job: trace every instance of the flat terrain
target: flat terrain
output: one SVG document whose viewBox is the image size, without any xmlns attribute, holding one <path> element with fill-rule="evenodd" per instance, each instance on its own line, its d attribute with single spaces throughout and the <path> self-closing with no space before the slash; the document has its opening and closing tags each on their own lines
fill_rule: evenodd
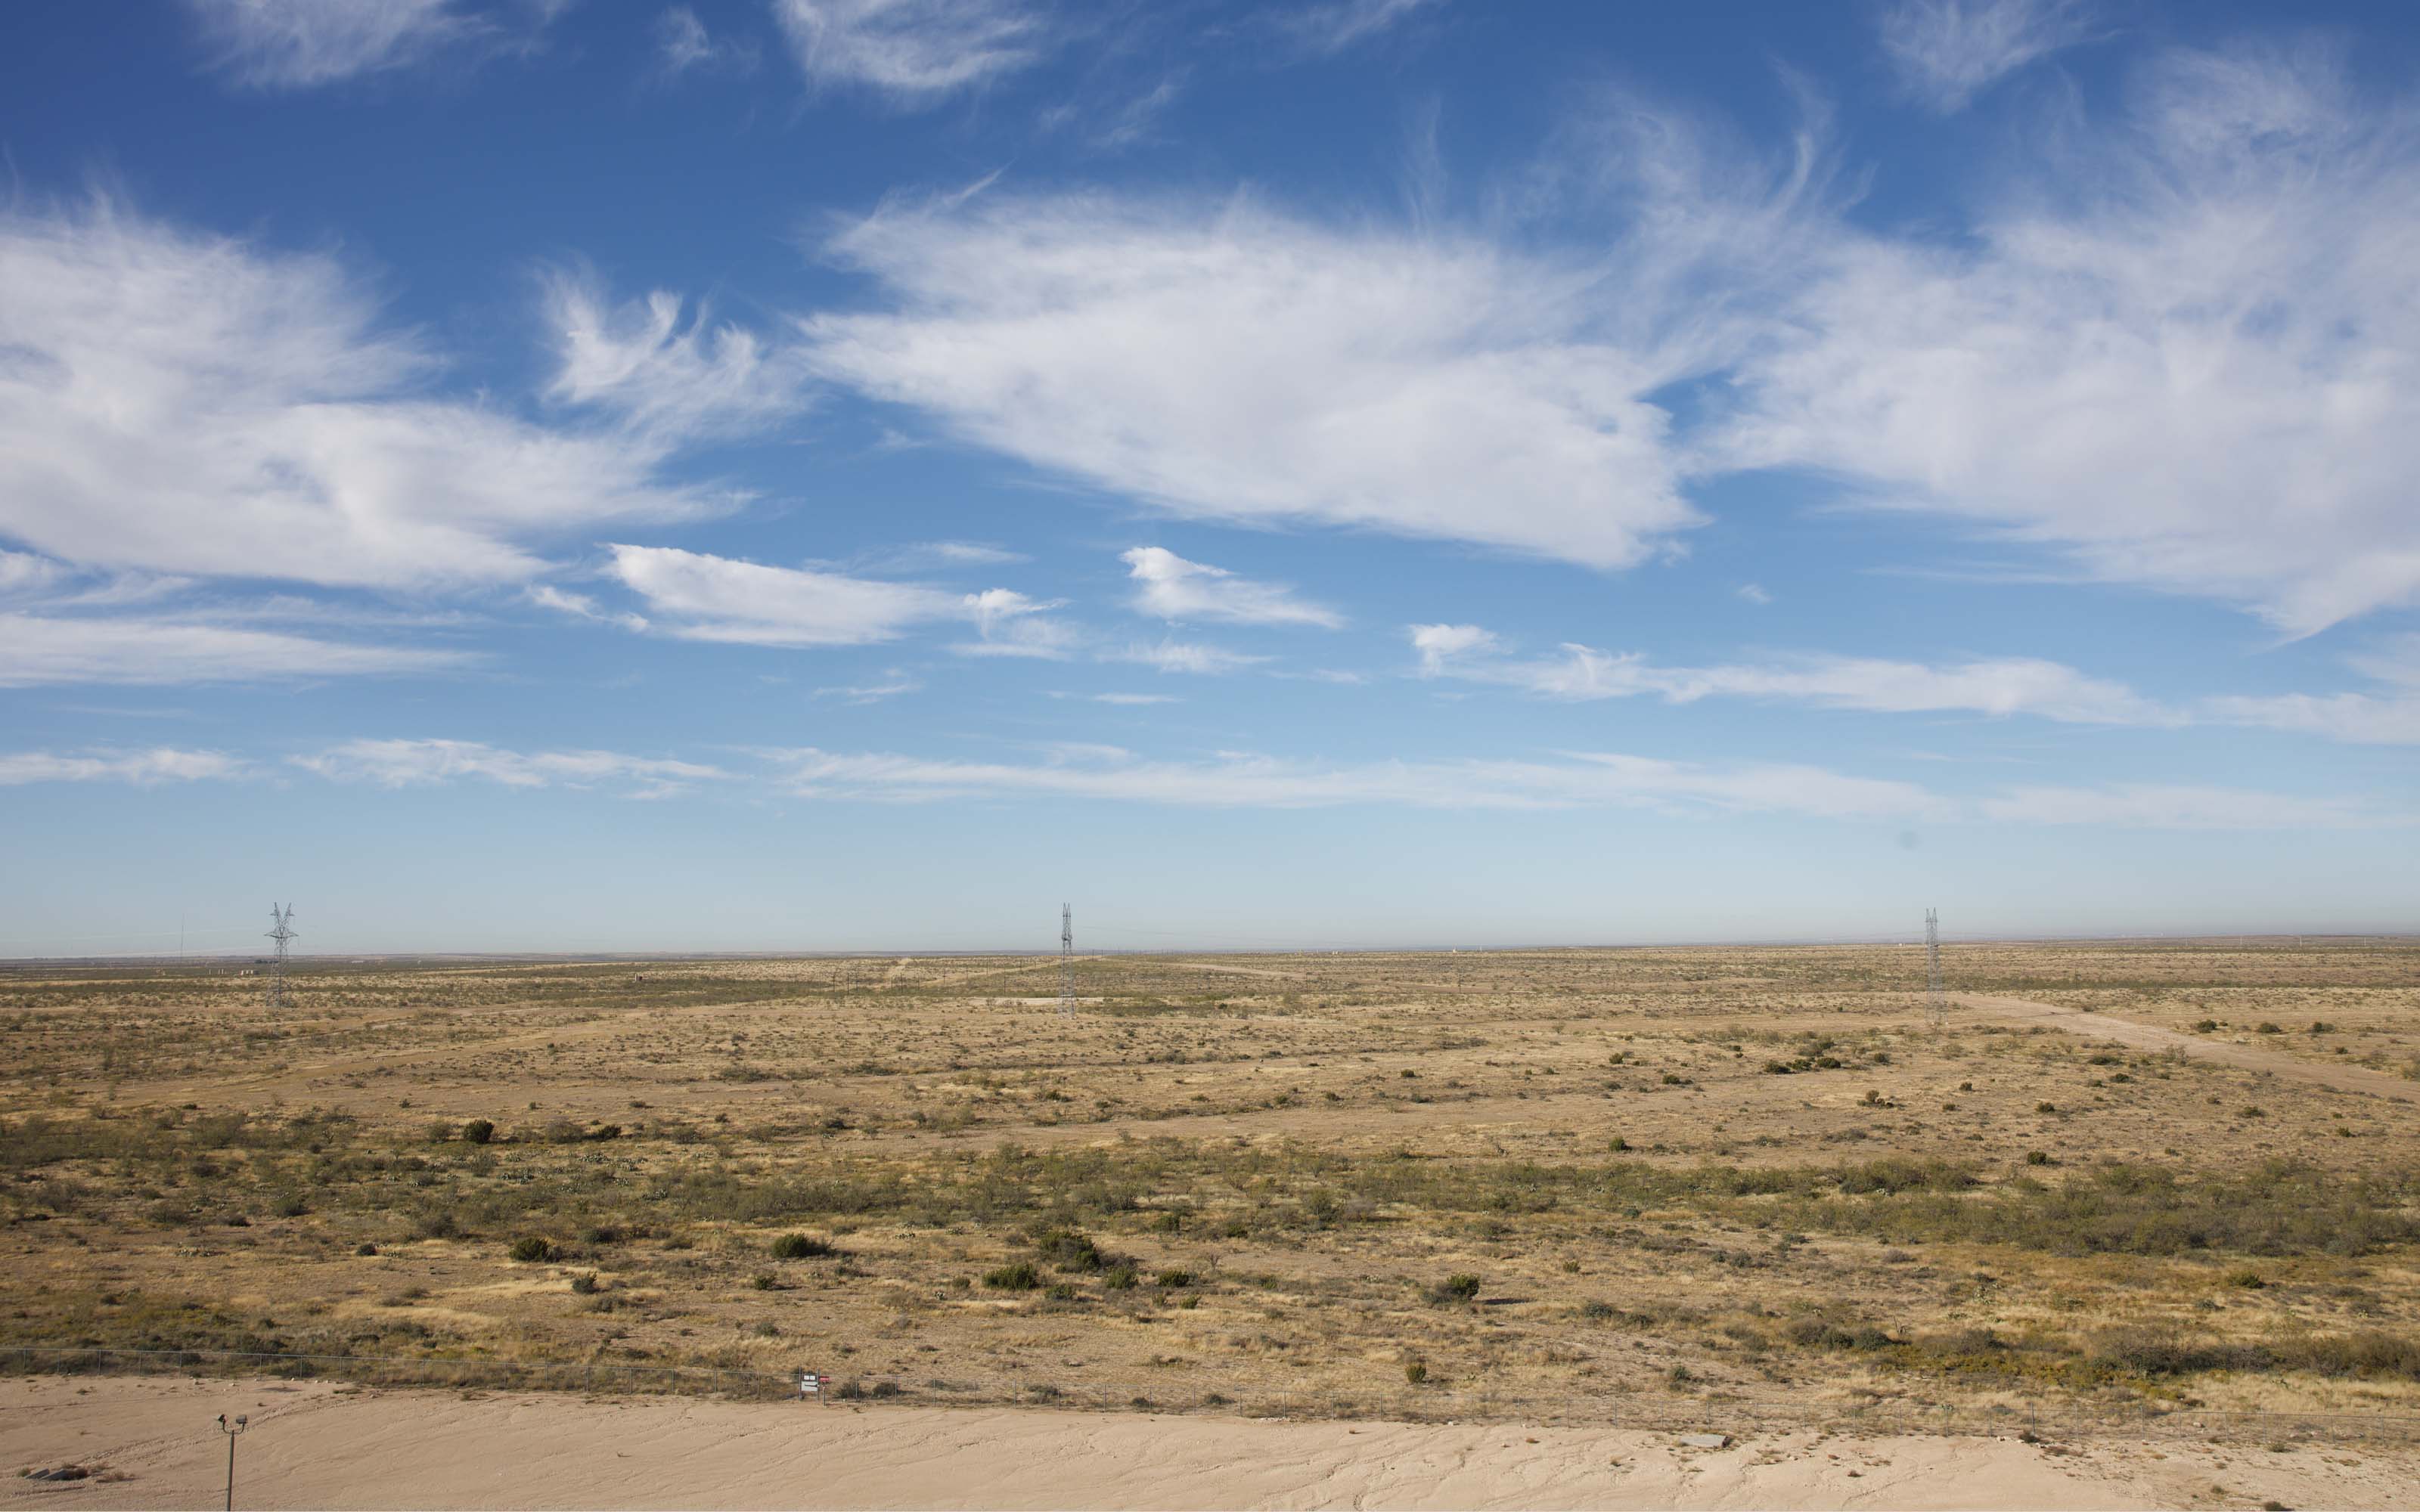
<svg viewBox="0 0 2420 1512">
<path fill-rule="evenodd" d="M 1860 1507 L 2081 1509 L 2191 1506 L 2390 1507 L 2413 1505 L 2420 1455 L 2410 1449 L 2230 1448 L 2204 1443 L 2023 1443 L 2013 1438 L 1833 1435 L 1811 1429 L 1748 1437 L 1718 1449 L 1689 1448 L 1668 1435 L 1621 1429 L 1299 1422 L 1053 1412 L 1026 1408 L 815 1407 L 684 1399 L 365 1391 L 318 1385 L 57 1379 L 0 1382 L 0 1463 L 78 1461 L 94 1475 L 67 1485 L 0 1479 L 0 1506 L 189 1507 L 214 1504 L 227 1468 L 214 1416 L 241 1412 L 253 1420 L 239 1448 L 238 1505 L 322 1507 L 1316 1508 Z"/>
<path fill-rule="evenodd" d="M 0 1352 L 20 1372 L 166 1366 L 401 1383 L 769 1397 L 801 1366 L 827 1373 L 869 1424 L 920 1407 L 1023 1407 L 1082 1434 L 1099 1414 L 1227 1433 L 1250 1417 L 1319 1425 L 1319 1444 L 1458 1424 L 1655 1433 L 1714 1427 L 1769 1446 L 1815 1430 L 1995 1434 L 2101 1443 L 2392 1446 L 2420 1429 L 2420 942 L 2248 940 L 1954 947 L 1946 1025 L 1929 1025 L 1920 949 L 1884 947 L 1082 959 L 1064 1015 L 1053 959 L 915 959 L 305 966 L 275 1013 L 254 978 L 204 969 L 18 971 L 0 981 Z"/>
</svg>

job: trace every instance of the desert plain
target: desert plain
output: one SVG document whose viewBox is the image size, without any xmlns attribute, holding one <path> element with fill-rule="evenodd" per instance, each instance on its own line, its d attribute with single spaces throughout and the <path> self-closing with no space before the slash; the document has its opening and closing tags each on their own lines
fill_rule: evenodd
<svg viewBox="0 0 2420 1512">
<path fill-rule="evenodd" d="M 0 1495 L 76 1504 L 192 1504 L 222 1399 L 260 1415 L 246 1443 L 285 1504 L 2420 1504 L 2420 940 L 2276 939 L 1961 944 L 1943 952 L 1950 992 L 1929 1001 L 1920 947 L 1871 946 L 1079 957 L 1063 1003 L 1057 959 L 1025 957 L 302 963 L 276 1008 L 246 966 L 20 966 L 0 980 L 0 1438 L 8 1472 L 76 1463 L 84 1481 L 0 1480 Z M 587 1454 L 588 1479 L 504 1432 L 509 1423 L 557 1425 L 533 1441 L 659 1445 L 645 1468 Z M 941 1443 L 997 1468 L 994 1496 L 911 1473 Z M 388 1469 L 346 1479 L 341 1457 L 376 1443 Z M 163 1414 L 191 1410 L 208 1440 L 163 1436 Z M 323 1424 L 310 1457 L 276 1425 Z"/>
</svg>

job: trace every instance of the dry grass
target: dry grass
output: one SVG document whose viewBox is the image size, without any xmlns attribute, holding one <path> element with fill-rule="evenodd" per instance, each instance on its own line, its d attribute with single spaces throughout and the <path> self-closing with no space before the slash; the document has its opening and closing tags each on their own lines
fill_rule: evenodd
<svg viewBox="0 0 2420 1512">
<path fill-rule="evenodd" d="M 1925 1029 L 1919 957 L 1901 948 L 1091 959 L 1072 1019 L 1053 1011 L 1054 963 L 1021 960 L 801 961 L 306 970 L 282 1016 L 264 1014 L 255 980 L 207 972 L 96 971 L 0 980 L 0 1342 L 825 1371 L 863 1391 L 945 1401 L 1019 1398 L 1342 1415 L 1423 1412 L 1599 1421 L 1684 1410 L 1748 1417 L 1904 1402 L 1964 1410 L 2124 1404 L 2389 1413 L 2420 1411 L 2420 1142 L 2410 1106 L 1969 1013 Z M 2287 1060 L 2409 1074 L 2420 1064 L 2420 950 L 2407 941 L 1971 947 L 1949 952 L 1956 984 L 2242 1041 Z"/>
</svg>

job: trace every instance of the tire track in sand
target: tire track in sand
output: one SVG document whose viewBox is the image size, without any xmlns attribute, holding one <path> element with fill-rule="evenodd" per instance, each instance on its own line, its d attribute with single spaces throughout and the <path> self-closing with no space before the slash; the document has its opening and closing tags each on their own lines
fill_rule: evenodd
<svg viewBox="0 0 2420 1512">
<path fill-rule="evenodd" d="M 2090 1011 L 2068 1009 L 2024 998 L 1980 994 L 1949 994 L 1953 1002 L 1999 1019 L 2045 1025 L 2071 1033 L 2106 1039 L 2136 1049 L 2172 1052 L 2195 1059 L 2349 1093 L 2407 1103 L 2420 1102 L 2420 1085 L 2386 1072 L 2355 1066 L 2331 1066 L 2304 1061 L 2257 1047 L 2204 1038 Z"/>
</svg>

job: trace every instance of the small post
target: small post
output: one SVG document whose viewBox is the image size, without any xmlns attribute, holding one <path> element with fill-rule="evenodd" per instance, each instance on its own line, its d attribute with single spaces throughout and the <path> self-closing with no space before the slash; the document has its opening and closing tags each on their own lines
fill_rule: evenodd
<svg viewBox="0 0 2420 1512">
<path fill-rule="evenodd" d="M 232 1499 L 235 1465 L 235 1439 L 248 1427 L 248 1415 L 238 1415 L 231 1421 L 224 1412 L 217 1419 L 218 1427 L 228 1441 L 228 1457 L 225 1488 L 225 1512 L 232 1512 Z"/>
</svg>

